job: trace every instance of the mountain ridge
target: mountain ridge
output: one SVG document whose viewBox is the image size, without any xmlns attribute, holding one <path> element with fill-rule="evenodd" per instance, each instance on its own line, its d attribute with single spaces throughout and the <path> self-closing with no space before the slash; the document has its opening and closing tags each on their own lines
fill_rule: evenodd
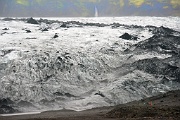
<svg viewBox="0 0 180 120">
<path fill-rule="evenodd" d="M 166 1 L 162 0 L 115 0 L 83 0 L 55 0 L 51 1 L 45 0 L 5 0 L 0 0 L 0 16 L 3 17 L 31 17 L 29 16 L 36 17 L 94 17 L 95 15 L 95 7 L 97 7 L 99 14 L 99 16 L 112 16 L 110 17 L 117 16 L 180 16 L 179 12 L 180 10 L 180 2 L 177 0 L 170 0 Z"/>
</svg>

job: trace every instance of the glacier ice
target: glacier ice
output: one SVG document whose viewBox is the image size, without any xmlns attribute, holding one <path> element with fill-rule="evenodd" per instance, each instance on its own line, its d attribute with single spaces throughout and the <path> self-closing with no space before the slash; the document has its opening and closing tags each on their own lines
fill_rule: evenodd
<svg viewBox="0 0 180 120">
<path fill-rule="evenodd" d="M 132 51 L 137 49 L 133 46 L 153 36 L 153 34 L 148 27 L 127 27 L 133 24 L 138 25 L 155 25 L 151 22 L 155 21 L 158 28 L 162 24 L 179 31 L 180 26 L 178 26 L 179 18 L 151 18 L 136 18 L 130 17 L 127 23 L 126 18 L 78 18 L 75 20 L 80 21 L 77 25 L 70 24 L 69 28 L 61 27 L 62 23 L 60 22 L 56 22 L 48 24 L 43 22 L 37 25 L 29 24 L 24 21 L 13 20 L 9 21 L 0 20 L 0 30 L 4 28 L 9 28 L 8 32 L 2 35 L 3 31 L 0 31 L 0 83 L 0 98 L 9 98 L 16 103 L 14 107 L 24 112 L 30 111 L 64 109 L 71 109 L 79 111 L 96 107 L 115 105 L 132 101 L 155 95 L 159 93 L 168 91 L 170 90 L 179 89 L 179 83 L 168 77 L 167 78 L 166 82 L 162 82 L 164 75 L 155 75 L 142 70 L 136 69 L 130 65 L 139 60 L 149 59 L 153 58 L 164 59 L 170 58 L 174 55 L 167 53 L 160 53 L 156 51 L 124 52 L 128 49 Z M 136 41 L 124 40 L 118 37 L 126 32 L 135 35 L 141 38 Z M 93 24 L 93 26 L 88 26 L 87 24 L 92 19 L 99 23 L 107 24 L 107 26 L 96 26 L 97 24 Z M 122 24 L 122 26 L 113 29 L 110 24 L 114 22 Z M 71 19 L 72 18 L 59 18 L 59 21 L 64 21 Z M 59 38 L 53 39 L 53 38 L 54 33 L 58 33 Z M 28 29 L 32 31 L 31 33 L 26 33 L 25 29 Z M 141 21 L 138 19 L 147 19 L 142 23 L 137 21 Z M 40 31 L 46 28 L 48 28 L 48 31 Z M 169 24 L 168 20 L 175 20 Z M 147 24 L 143 24 L 146 20 Z M 82 27 L 80 25 L 82 21 Z M 83 26 L 85 23 L 87 26 Z"/>
</svg>

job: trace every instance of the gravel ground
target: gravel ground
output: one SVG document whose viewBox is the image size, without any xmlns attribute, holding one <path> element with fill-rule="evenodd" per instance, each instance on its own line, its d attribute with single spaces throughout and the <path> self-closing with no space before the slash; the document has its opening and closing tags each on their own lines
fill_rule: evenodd
<svg viewBox="0 0 180 120">
<path fill-rule="evenodd" d="M 105 107 L 88 110 L 79 112 L 71 111 L 71 110 L 51 111 L 43 112 L 39 114 L 30 115 L 12 116 L 0 116 L 0 120 L 180 120 L 180 90 L 176 90 L 178 91 L 172 91 L 165 94 L 163 94 L 149 98 L 144 99 L 139 101 L 133 101 L 133 102 L 113 107 Z"/>
</svg>

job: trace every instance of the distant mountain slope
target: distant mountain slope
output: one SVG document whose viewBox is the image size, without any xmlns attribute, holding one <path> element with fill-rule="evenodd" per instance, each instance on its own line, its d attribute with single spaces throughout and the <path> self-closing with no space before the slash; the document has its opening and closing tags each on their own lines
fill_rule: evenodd
<svg viewBox="0 0 180 120">
<path fill-rule="evenodd" d="M 54 17 L 54 16 L 59 17 L 66 17 L 71 16 L 71 17 L 75 16 L 80 17 L 94 17 L 95 12 L 94 8 L 97 7 L 99 12 L 99 16 L 133 16 L 131 15 L 138 16 L 180 16 L 180 4 L 179 0 L 0 0 L 0 16 L 19 17 L 27 16 Z"/>
</svg>

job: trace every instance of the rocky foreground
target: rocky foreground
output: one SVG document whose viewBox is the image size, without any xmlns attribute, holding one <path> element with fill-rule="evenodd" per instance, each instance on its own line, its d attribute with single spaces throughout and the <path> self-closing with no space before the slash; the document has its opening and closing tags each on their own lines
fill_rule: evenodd
<svg viewBox="0 0 180 120">
<path fill-rule="evenodd" d="M 176 91 L 172 91 L 167 93 L 152 97 L 140 100 L 141 101 L 134 101 L 129 103 L 116 106 L 112 107 L 107 107 L 97 108 L 89 110 L 78 112 L 72 111 L 70 110 L 52 111 L 43 112 L 39 114 L 32 115 L 12 116 L 0 117 L 1 120 L 179 120 L 180 118 L 180 91 L 178 90 Z"/>
</svg>

